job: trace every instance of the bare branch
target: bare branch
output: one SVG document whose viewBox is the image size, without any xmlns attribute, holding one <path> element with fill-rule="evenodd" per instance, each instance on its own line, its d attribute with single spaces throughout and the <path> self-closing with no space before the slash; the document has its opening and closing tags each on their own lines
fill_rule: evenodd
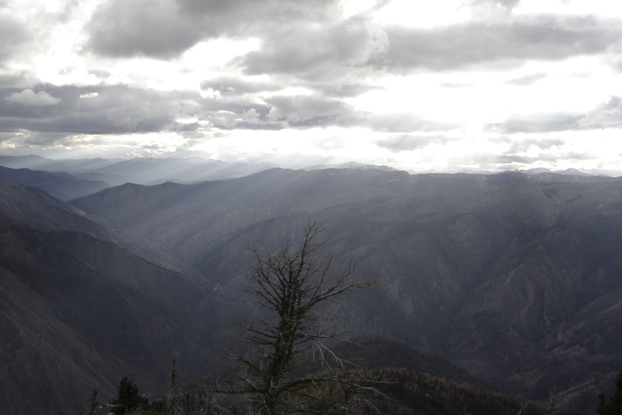
<svg viewBox="0 0 622 415">
<path fill-rule="evenodd" d="M 335 405 L 324 400 L 321 395 L 322 386 L 330 382 L 347 385 L 354 390 L 364 391 L 346 367 L 352 365 L 336 356 L 322 341 L 336 337 L 321 326 L 326 319 L 321 312 L 322 305 L 339 297 L 350 290 L 369 287 L 373 282 L 353 280 L 354 266 L 351 262 L 342 272 L 334 272 L 335 256 L 322 256 L 320 252 L 325 243 L 319 239 L 326 228 L 310 220 L 305 227 L 302 243 L 297 246 L 289 242 L 272 252 L 262 256 L 254 246 L 249 248 L 255 260 L 246 275 L 246 284 L 240 288 L 252 296 L 265 313 L 265 317 L 254 317 L 253 323 L 245 327 L 241 338 L 255 348 L 256 356 L 254 360 L 240 355 L 235 357 L 241 369 L 241 384 L 229 393 L 250 394 L 256 396 L 252 401 L 259 413 L 274 414 L 291 406 L 295 407 L 297 413 L 317 413 L 318 404 Z M 322 361 L 323 373 L 302 377 L 292 374 L 299 367 L 308 351 L 315 351 Z M 338 371 L 333 368 L 332 364 L 337 364 Z"/>
</svg>

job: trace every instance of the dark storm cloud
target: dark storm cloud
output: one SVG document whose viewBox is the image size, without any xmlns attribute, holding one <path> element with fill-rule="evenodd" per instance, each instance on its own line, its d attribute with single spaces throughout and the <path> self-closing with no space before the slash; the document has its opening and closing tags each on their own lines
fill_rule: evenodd
<svg viewBox="0 0 622 415">
<path fill-rule="evenodd" d="M 223 130 L 242 129 L 260 130 L 303 129 L 317 127 L 363 127 L 378 131 L 393 132 L 434 131 L 452 129 L 455 125 L 423 119 L 407 113 L 376 115 L 358 111 L 341 99 L 326 94 L 298 95 L 274 95 L 261 98 L 241 92 L 262 90 L 268 87 L 232 79 L 214 80 L 203 85 L 218 90 L 229 91 L 229 85 L 236 85 L 240 95 L 224 93 L 220 96 L 203 98 L 196 92 L 173 91 L 167 92 L 135 88 L 125 85 L 102 85 L 82 87 L 41 84 L 30 88 L 0 87 L 0 133 L 12 135 L 16 139 L 31 145 L 61 144 L 70 142 L 74 136 L 79 140 L 81 135 L 117 135 L 159 132 L 173 132 L 186 138 L 199 139 L 206 136 L 208 130 L 219 129 Z M 199 120 L 191 123 L 182 123 L 177 120 L 186 118 Z"/>
<path fill-rule="evenodd" d="M 162 58 L 169 58 L 177 55 L 191 47 L 205 35 L 203 30 L 209 31 L 211 26 L 202 27 L 201 22 L 191 18 L 187 19 L 185 24 L 179 13 L 176 3 L 168 0 L 143 0 L 131 1 L 119 0 L 102 3 L 95 11 L 88 27 L 90 38 L 88 46 L 93 51 L 103 55 L 119 57 L 140 56 L 148 56 Z"/>
<path fill-rule="evenodd" d="M 312 22 L 306 24 L 286 25 L 273 28 L 271 33 L 266 33 L 268 40 L 260 50 L 251 52 L 236 61 L 247 74 L 288 74 L 307 79 L 322 79 L 339 77 L 363 67 L 383 61 L 389 46 L 385 33 L 372 25 L 369 21 L 357 17 L 331 25 L 322 25 Z"/>
<path fill-rule="evenodd" d="M 412 150 L 420 149 L 432 144 L 445 144 L 453 139 L 442 136 L 430 136 L 420 135 L 402 134 L 400 135 L 394 135 L 384 140 L 380 140 L 375 143 L 380 147 L 385 148 L 393 152 L 409 151 Z"/>
<path fill-rule="evenodd" d="M 505 82 L 507 84 L 518 86 L 528 86 L 532 85 L 536 83 L 540 80 L 547 77 L 547 75 L 543 73 L 536 73 L 521 77 L 512 79 Z"/>
<path fill-rule="evenodd" d="M 198 93 L 177 91 L 166 92 L 133 88 L 125 85 L 81 87 L 40 85 L 31 89 L 9 88 L 0 88 L 0 131 L 6 133 L 26 132 L 32 143 L 52 143 L 69 136 L 144 133 L 166 131 L 174 132 L 182 136 L 196 138 L 204 135 L 200 122 L 185 124 L 177 122 L 177 118 L 193 118 L 210 122 L 213 128 L 226 129 L 280 130 L 286 128 L 305 128 L 327 126 L 346 126 L 366 123 L 367 114 L 358 114 L 347 104 L 340 100 L 319 95 L 273 96 L 262 101 L 252 96 L 225 95 L 219 98 L 202 98 Z"/>
<path fill-rule="evenodd" d="M 403 27 L 388 28 L 387 33 L 390 44 L 390 51 L 387 57 L 389 66 L 397 70 L 409 70 L 417 68 L 436 70 L 452 70 L 472 65 L 501 62 L 513 62 L 518 63 L 530 59 L 549 61 L 566 59 L 570 57 L 600 53 L 617 44 L 622 37 L 622 26 L 618 20 L 601 20 L 591 16 L 569 17 L 539 15 L 537 16 L 514 17 L 510 20 L 501 22 L 473 22 L 429 29 L 415 29 Z"/>
<path fill-rule="evenodd" d="M 435 70 L 454 70 L 475 65 L 519 65 L 528 60 L 563 60 L 574 56 L 598 54 L 616 47 L 622 38 L 622 23 L 618 20 L 604 20 L 589 16 L 568 16 L 533 15 L 529 16 L 512 16 L 499 21 L 475 21 L 447 26 L 422 29 L 393 26 L 381 28 L 360 16 L 334 24 L 319 25 L 311 23 L 273 27 L 263 33 L 264 43 L 261 48 L 237 59 L 233 62 L 242 67 L 246 74 L 284 74 L 309 80 L 338 79 L 346 76 L 363 78 L 372 73 L 393 72 L 402 73 L 420 69 Z M 525 83 L 537 81 L 533 77 L 515 81 Z"/>
<path fill-rule="evenodd" d="M 138 0 L 134 1 L 118 0 L 111 0 L 100 5 L 94 13 L 88 25 L 89 42 L 88 47 L 99 54 L 118 57 L 139 56 L 147 56 L 161 58 L 169 58 L 177 56 L 201 40 L 223 36 L 252 36 L 254 32 L 265 26 L 288 24 L 300 20 L 323 21 L 336 13 L 337 2 L 333 0 L 306 0 L 293 2 L 284 0 L 238 0 L 234 1 L 222 0 Z"/>
<path fill-rule="evenodd" d="M 555 114 L 535 114 L 519 116 L 511 116 L 509 119 L 502 123 L 489 124 L 485 126 L 486 130 L 494 132 L 509 133 L 525 133 L 548 132 L 575 130 L 588 130 L 610 128 L 622 128 L 622 98 L 613 95 L 607 102 L 598 106 L 588 113 L 580 114 L 559 113 Z"/>
<path fill-rule="evenodd" d="M 14 88 L 0 88 L 0 131 L 7 132 L 29 131 L 35 133 L 37 143 L 42 143 L 47 139 L 51 143 L 57 141 L 59 137 L 84 134 L 121 134 L 143 132 L 153 132 L 165 130 L 177 117 L 188 115 L 196 111 L 197 104 L 192 104 L 192 99 L 199 100 L 199 94 L 167 93 L 149 90 L 134 89 L 124 85 L 83 87 L 41 85 L 32 89 L 21 90 Z"/>
<path fill-rule="evenodd" d="M 542 15 L 517 16 L 508 14 L 505 19 L 490 21 L 479 20 L 446 26 L 423 29 L 393 26 L 382 27 L 365 13 L 341 21 L 338 0 L 309 0 L 293 2 L 286 0 L 138 0 L 134 1 L 110 0 L 99 5 L 86 27 L 89 37 L 87 49 L 103 55 L 116 57 L 147 56 L 166 59 L 176 57 L 201 40 L 222 37 L 245 39 L 252 37 L 259 39 L 260 47 L 233 60 L 230 65 L 239 67 L 246 75 L 279 75 L 286 85 L 302 79 L 307 82 L 332 84 L 347 77 L 349 84 L 356 85 L 373 73 L 395 72 L 402 73 L 420 69 L 435 70 L 454 70 L 475 65 L 518 65 L 527 60 L 561 60 L 576 56 L 606 52 L 622 40 L 622 25 L 619 20 L 606 20 L 588 16 L 564 16 Z M 225 94 L 258 93 L 262 87 L 272 92 L 275 85 L 256 83 L 236 83 L 234 78 L 222 79 L 232 84 L 211 85 L 208 79 L 203 88 L 214 87 Z M 519 3 L 515 0 L 474 0 L 471 6 L 499 5 L 510 9 Z M 337 96 L 356 96 L 356 90 L 345 91 Z M 517 84 L 537 81 L 533 79 L 515 80 Z M 376 2 L 382 8 L 383 2 Z"/>
</svg>

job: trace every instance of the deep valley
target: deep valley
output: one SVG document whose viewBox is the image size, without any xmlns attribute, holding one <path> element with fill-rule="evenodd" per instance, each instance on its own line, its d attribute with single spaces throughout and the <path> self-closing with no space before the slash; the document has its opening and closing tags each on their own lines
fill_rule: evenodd
<svg viewBox="0 0 622 415">
<path fill-rule="evenodd" d="M 547 173 L 455 174 L 410 175 L 404 172 L 367 169 L 329 169 L 313 171 L 270 169 L 244 177 L 184 184 L 168 182 L 156 185 L 122 184 L 63 202 L 40 189 L 0 180 L 0 332 L 1 406 L 14 414 L 82 411 L 89 390 L 96 385 L 111 396 L 121 376 L 130 376 L 154 396 L 164 391 L 171 355 L 177 352 L 182 375 L 188 382 L 227 368 L 227 352 L 240 347 L 233 334 L 236 322 L 257 311 L 257 305 L 237 289 L 252 260 L 249 245 L 265 253 L 289 241 L 296 243 L 309 219 L 326 225 L 324 251 L 339 257 L 338 267 L 352 260 L 357 278 L 376 280 L 374 287 L 349 294 L 326 310 L 336 330 L 346 330 L 350 338 L 379 337 L 397 340 L 423 353 L 439 356 L 468 371 L 478 381 L 509 393 L 545 404 L 552 390 L 565 410 L 594 414 L 597 393 L 608 389 L 622 362 L 622 180 L 606 177 Z"/>
</svg>

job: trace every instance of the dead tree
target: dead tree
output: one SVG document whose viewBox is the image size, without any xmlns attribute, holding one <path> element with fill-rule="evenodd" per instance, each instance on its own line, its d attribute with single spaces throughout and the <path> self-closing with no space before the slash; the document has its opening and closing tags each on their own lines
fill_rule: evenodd
<svg viewBox="0 0 622 415">
<path fill-rule="evenodd" d="M 168 415 L 181 415 L 182 411 L 182 392 L 178 382 L 177 364 L 176 363 L 177 357 L 174 353 L 172 360 L 170 378 L 170 384 L 168 390 L 166 394 L 166 404 Z"/>
<path fill-rule="evenodd" d="M 317 356 L 331 355 L 332 362 L 339 361 L 322 342 L 334 338 L 335 334 L 324 328 L 322 306 L 350 290 L 370 286 L 372 282 L 352 280 L 354 268 L 351 263 L 340 272 L 332 273 L 335 257 L 320 255 L 323 242 L 319 239 L 324 229 L 318 222 L 309 222 L 304 229 L 304 237 L 300 246 L 294 246 L 291 242 L 266 255 L 261 255 L 254 247 L 250 249 L 255 257 L 255 263 L 246 275 L 247 283 L 241 288 L 253 297 L 265 313 L 264 317 L 255 316 L 253 323 L 244 327 L 242 337 L 256 352 L 254 357 L 236 355 L 244 385 L 235 392 L 251 394 L 251 402 L 256 413 L 271 415 L 279 413 L 296 412 L 313 413 L 316 407 L 318 412 L 326 413 L 327 400 L 323 398 L 322 387 L 330 382 L 350 383 L 354 386 L 360 386 L 350 378 L 344 368 L 336 370 L 330 367 L 322 372 L 306 375 L 292 375 L 314 348 Z"/>
</svg>

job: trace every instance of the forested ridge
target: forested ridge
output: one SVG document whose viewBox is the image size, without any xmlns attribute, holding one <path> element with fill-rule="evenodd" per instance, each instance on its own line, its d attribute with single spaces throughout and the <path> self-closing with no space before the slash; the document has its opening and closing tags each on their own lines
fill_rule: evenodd
<svg viewBox="0 0 622 415">
<path fill-rule="evenodd" d="M 246 349 L 234 335 L 236 324 L 261 311 L 256 301 L 238 289 L 254 258 L 248 244 L 254 244 L 262 255 L 288 242 L 300 243 L 300 231 L 310 218 L 326 225 L 324 252 L 353 262 L 357 280 L 374 280 L 374 286 L 346 294 L 343 299 L 326 305 L 326 318 L 337 332 L 349 333 L 347 339 L 373 336 L 400 341 L 412 349 L 384 350 L 381 341 L 375 351 L 354 356 L 352 363 L 367 371 L 388 367 L 441 377 L 457 384 L 492 385 L 501 392 L 548 405 L 552 391 L 558 406 L 568 413 L 594 414 L 599 393 L 611 394 L 611 382 L 622 365 L 622 285 L 619 278 L 622 267 L 622 190 L 620 181 L 612 178 L 536 175 L 511 172 L 494 175 L 413 175 L 392 171 L 332 169 L 310 172 L 273 169 L 244 178 L 187 185 L 168 183 L 153 186 L 123 185 L 65 203 L 38 189 L 0 180 L 1 333 L 2 406 L 15 415 L 45 410 L 52 414 L 84 412 L 85 402 L 95 386 L 109 403 L 122 377 L 131 377 L 151 401 L 165 393 L 171 356 L 177 353 L 180 376 L 186 386 L 208 374 L 220 374 L 230 365 L 229 354 L 244 355 Z M 455 378 L 452 369 L 431 370 L 428 363 L 441 356 L 468 371 Z"/>
</svg>

